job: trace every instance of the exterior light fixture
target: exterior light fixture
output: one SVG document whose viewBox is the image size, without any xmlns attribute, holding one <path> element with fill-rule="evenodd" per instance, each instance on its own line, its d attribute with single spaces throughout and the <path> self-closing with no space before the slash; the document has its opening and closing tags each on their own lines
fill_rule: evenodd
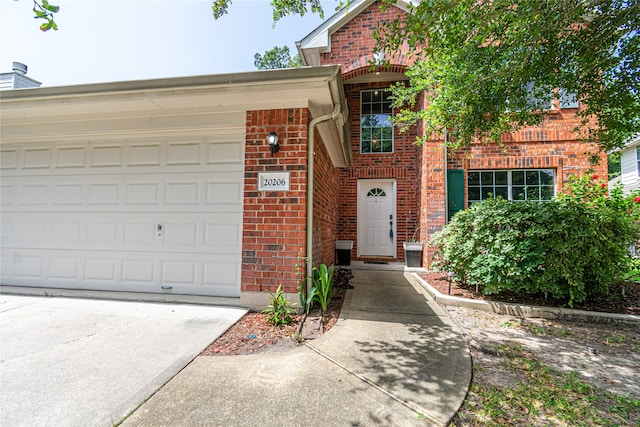
<svg viewBox="0 0 640 427">
<path fill-rule="evenodd" d="M 272 131 L 268 134 L 266 139 L 269 144 L 270 148 L 270 151 L 272 156 L 279 151 L 280 147 L 278 142 L 279 138 L 276 133 Z"/>
<path fill-rule="evenodd" d="M 448 289 L 448 295 L 451 295 L 451 288 L 452 282 L 456 274 L 453 272 L 449 272 L 447 273 Z"/>
</svg>

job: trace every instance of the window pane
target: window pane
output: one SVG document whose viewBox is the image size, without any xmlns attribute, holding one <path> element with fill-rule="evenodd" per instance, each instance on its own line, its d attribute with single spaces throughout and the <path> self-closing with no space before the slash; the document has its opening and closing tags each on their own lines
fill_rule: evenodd
<svg viewBox="0 0 640 427">
<path fill-rule="evenodd" d="M 370 140 L 364 140 L 364 139 L 362 140 L 361 151 L 363 153 L 371 153 L 371 144 Z"/>
<path fill-rule="evenodd" d="M 530 186 L 536 186 L 540 184 L 539 175 L 539 171 L 527 171 L 526 174 L 526 184 Z"/>
<path fill-rule="evenodd" d="M 544 186 L 542 187 L 541 188 L 541 200 L 552 200 L 553 196 L 553 187 L 549 186 Z"/>
<path fill-rule="evenodd" d="M 481 183 L 483 186 L 488 185 L 493 185 L 493 172 L 482 172 L 481 175 Z"/>
<path fill-rule="evenodd" d="M 482 200 L 493 198 L 493 188 L 489 187 L 485 188 L 482 188 Z"/>
<path fill-rule="evenodd" d="M 361 114 L 366 115 L 364 114 L 368 115 L 371 114 L 371 104 L 363 104 Z"/>
<path fill-rule="evenodd" d="M 524 172 L 522 171 L 513 171 L 512 174 L 512 184 L 515 185 L 523 185 L 525 184 L 524 177 Z"/>
<path fill-rule="evenodd" d="M 543 185 L 553 185 L 554 183 L 554 174 L 553 170 L 544 170 L 540 171 L 540 184 Z"/>
<path fill-rule="evenodd" d="M 478 172 L 469 172 L 468 175 L 468 184 L 469 186 L 474 185 L 479 185 L 480 183 L 480 173 Z"/>
<path fill-rule="evenodd" d="M 508 172 L 506 171 L 496 171 L 495 174 L 495 184 L 498 185 L 507 185 L 508 183 Z"/>
<path fill-rule="evenodd" d="M 388 139 L 384 139 L 382 142 L 381 147 L 381 151 L 384 152 L 392 152 L 393 150 L 393 146 L 392 141 Z"/>
<path fill-rule="evenodd" d="M 514 186 L 512 189 L 512 200 L 518 200 L 523 201 L 521 200 L 526 200 L 525 188 L 523 187 L 518 187 Z"/>
<path fill-rule="evenodd" d="M 361 130 L 361 137 L 363 141 L 370 141 L 372 137 L 372 129 L 369 127 L 363 127 Z"/>
<path fill-rule="evenodd" d="M 361 92 L 362 99 L 362 103 L 370 103 L 371 101 L 371 92 L 369 91 L 365 91 Z"/>
<path fill-rule="evenodd" d="M 496 197 L 500 197 L 508 201 L 509 197 L 508 187 L 504 186 L 506 187 L 496 187 L 495 190 L 495 195 Z"/>
<path fill-rule="evenodd" d="M 468 197 L 469 201 L 477 201 L 481 200 L 480 195 L 480 188 L 478 187 L 469 187 L 468 190 Z"/>
<path fill-rule="evenodd" d="M 537 187 L 527 187 L 526 190 L 527 200 L 538 201 L 540 200 L 540 196 L 539 194 L 540 188 L 536 186 Z"/>
</svg>

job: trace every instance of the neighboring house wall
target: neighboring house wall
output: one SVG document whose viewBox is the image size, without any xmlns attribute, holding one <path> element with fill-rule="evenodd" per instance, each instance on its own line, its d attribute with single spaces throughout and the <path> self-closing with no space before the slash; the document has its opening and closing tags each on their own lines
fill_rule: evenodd
<svg viewBox="0 0 640 427">
<path fill-rule="evenodd" d="M 275 291 L 278 285 L 283 284 L 283 291 L 295 293 L 298 280 L 295 269 L 296 257 L 305 255 L 306 201 L 306 187 L 307 167 L 306 163 L 307 143 L 307 127 L 309 120 L 309 113 L 307 109 L 284 109 L 282 110 L 252 111 L 247 112 L 245 164 L 241 291 Z M 258 172 L 286 171 L 290 172 L 290 192 L 258 192 Z M 280 136 L 280 151 L 271 157 L 268 144 L 265 144 L 266 137 L 272 130 Z"/>
<path fill-rule="evenodd" d="M 640 147 L 640 137 L 635 139 L 621 151 L 621 172 L 620 181 L 624 188 L 625 193 L 628 193 L 634 190 L 640 189 L 640 170 L 639 165 L 640 156 L 638 153 L 638 147 Z"/>
</svg>

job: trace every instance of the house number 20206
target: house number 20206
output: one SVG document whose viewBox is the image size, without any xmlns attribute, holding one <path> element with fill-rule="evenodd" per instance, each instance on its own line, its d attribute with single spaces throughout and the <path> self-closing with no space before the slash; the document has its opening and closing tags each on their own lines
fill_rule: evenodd
<svg viewBox="0 0 640 427">
<path fill-rule="evenodd" d="M 264 181 L 264 185 L 268 187 L 282 187 L 287 185 L 287 179 L 283 178 L 265 178 Z"/>
<path fill-rule="evenodd" d="M 266 190 L 273 191 L 289 191 L 290 179 L 290 175 L 286 172 L 268 172 L 264 173 L 259 173 L 259 190 L 262 191 Z"/>
</svg>

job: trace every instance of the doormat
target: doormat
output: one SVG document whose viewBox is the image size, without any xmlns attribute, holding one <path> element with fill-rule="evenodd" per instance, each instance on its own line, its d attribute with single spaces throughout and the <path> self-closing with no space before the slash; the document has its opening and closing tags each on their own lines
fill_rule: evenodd
<svg viewBox="0 0 640 427">
<path fill-rule="evenodd" d="M 385 265 L 389 263 L 385 261 L 384 261 L 364 261 L 364 264 L 380 264 Z"/>
</svg>

